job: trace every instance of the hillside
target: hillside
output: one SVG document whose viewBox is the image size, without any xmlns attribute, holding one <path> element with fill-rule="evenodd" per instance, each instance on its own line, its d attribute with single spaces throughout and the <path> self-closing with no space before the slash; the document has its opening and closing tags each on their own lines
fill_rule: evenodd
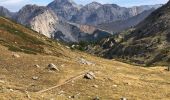
<svg viewBox="0 0 170 100">
<path fill-rule="evenodd" d="M 116 33 L 121 32 L 122 32 L 136 26 L 137 25 L 141 22 L 152 13 L 155 9 L 152 9 L 144 11 L 143 12 L 133 17 L 131 17 L 125 20 L 116 21 L 114 22 L 104 23 L 97 26 L 98 27 L 101 29 Z"/>
<path fill-rule="evenodd" d="M 131 63 L 134 63 L 146 66 L 153 65 L 169 65 L 170 61 L 170 41 L 169 37 L 170 21 L 169 22 L 170 16 L 169 17 L 170 8 L 170 2 L 167 3 L 167 4 L 155 11 L 148 17 L 145 20 L 135 27 L 135 29 L 119 34 L 107 39 L 105 39 L 99 43 L 100 44 L 95 47 L 98 51 L 99 52 L 93 52 L 101 56 L 108 58 L 116 58 L 127 61 Z M 96 51 L 97 50 L 92 50 L 92 51 Z M 99 50 L 100 47 L 100 52 Z"/>
<path fill-rule="evenodd" d="M 30 54 L 44 54 L 57 55 L 61 55 L 62 49 L 57 47 L 57 43 L 54 41 L 38 33 L 23 26 L 19 24 L 11 22 L 11 21 L 2 17 L 0 17 L 0 33 L 1 31 L 0 38 L 0 44 L 4 46 L 8 47 L 9 50 L 20 52 L 24 52 Z"/>
<path fill-rule="evenodd" d="M 68 47 L 61 44 L 22 26 L 18 24 L 14 23 L 7 19 L 0 17 L 0 100 L 18 99 L 27 100 L 29 99 L 34 100 L 50 100 L 48 99 L 57 100 L 67 100 L 71 99 L 80 100 L 92 100 L 96 98 L 99 98 L 103 100 L 110 100 L 115 99 L 117 100 L 123 97 L 132 100 L 134 99 L 143 100 L 149 99 L 150 100 L 160 99 L 167 100 L 170 98 L 170 88 L 166 88 L 170 86 L 169 72 L 165 70 L 165 67 L 145 68 L 130 65 L 113 60 L 108 60 L 92 56 L 75 50 L 75 51 L 70 50 Z M 93 78 L 89 79 L 84 78 L 87 72 L 94 73 Z M 52 69 L 49 69 L 48 65 L 51 63 L 57 66 Z M 53 69 L 57 67 L 57 71 Z"/>
</svg>

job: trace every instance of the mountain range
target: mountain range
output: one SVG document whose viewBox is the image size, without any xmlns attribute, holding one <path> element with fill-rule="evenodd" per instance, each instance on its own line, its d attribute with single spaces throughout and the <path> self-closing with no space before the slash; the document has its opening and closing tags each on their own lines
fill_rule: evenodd
<svg viewBox="0 0 170 100">
<path fill-rule="evenodd" d="M 27 5 L 20 10 L 19 12 L 13 13 L 1 6 L 0 27 L 0 99 L 5 100 L 169 100 L 170 96 L 170 72 L 170 1 L 166 4 L 156 10 L 152 8 L 127 19 L 107 22 L 97 25 L 90 25 L 73 22 L 70 16 L 74 16 L 75 13 L 85 6 L 80 6 L 72 5 L 73 1 L 69 0 L 58 0 L 53 2 L 58 2 L 62 4 L 66 3 L 68 6 L 60 6 L 65 9 L 58 9 L 54 10 L 48 7 L 33 5 Z M 116 26 L 122 26 L 118 30 L 110 28 L 117 25 L 113 23 L 120 23 Z M 75 10 L 71 14 L 68 8 L 71 4 Z M 95 9 L 99 8 L 98 3 L 91 3 L 95 5 Z M 108 32 L 103 28 L 108 28 Z M 79 51 L 81 50 L 86 50 L 86 52 Z M 126 27 L 126 31 L 122 29 Z M 116 30 L 117 32 L 110 34 Z M 97 42 L 93 41 L 99 39 Z M 73 42 L 80 42 L 78 43 L 72 43 Z M 88 41 L 89 43 L 83 42 Z M 58 11 L 63 11 L 59 13 Z M 68 43 L 71 43 L 71 46 Z M 89 53 L 94 55 L 87 54 Z"/>
<path fill-rule="evenodd" d="M 149 15 L 150 13 L 161 6 L 162 5 L 141 6 L 133 7 L 129 8 L 121 7 L 115 4 L 102 4 L 95 2 L 93 2 L 84 6 L 76 4 L 74 1 L 70 0 L 54 0 L 54 1 L 47 5 L 48 6 L 27 5 L 25 6 L 17 12 L 13 13 L 3 7 L 0 8 L 0 15 L 9 18 L 38 32 L 50 38 L 52 38 L 67 42 L 77 42 L 84 41 L 95 40 L 95 41 L 121 31 L 125 30 L 130 27 L 136 25 Z M 122 21 L 127 24 L 123 26 L 120 29 L 116 28 L 119 30 L 113 30 L 114 28 L 111 30 L 104 27 L 107 27 L 107 22 L 110 27 L 109 21 L 115 23 L 111 26 L 116 27 L 113 25 L 118 24 L 123 24 L 118 21 Z M 132 21 L 127 23 L 127 19 L 129 22 L 130 18 Z M 137 17 L 140 16 L 139 18 Z"/>
<path fill-rule="evenodd" d="M 145 20 L 140 23 L 135 27 L 124 32 L 120 33 L 108 38 L 106 38 L 101 41 L 91 49 L 90 48 L 89 52 L 108 58 L 115 58 L 128 62 L 145 66 L 158 65 L 162 65 L 166 66 L 169 64 L 170 58 L 170 36 L 169 32 L 170 26 L 170 15 L 169 17 L 170 11 L 170 2 L 167 3 L 167 4 L 152 13 Z"/>
</svg>

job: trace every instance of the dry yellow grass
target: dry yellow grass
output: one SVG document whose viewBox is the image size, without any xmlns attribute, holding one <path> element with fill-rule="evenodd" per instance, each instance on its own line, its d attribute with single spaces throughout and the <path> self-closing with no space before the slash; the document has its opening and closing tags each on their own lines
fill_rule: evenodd
<svg viewBox="0 0 170 100">
<path fill-rule="evenodd" d="M 170 72 L 166 71 L 164 67 L 145 68 L 137 66 L 134 66 L 113 60 L 108 60 L 92 56 L 88 54 L 83 53 L 76 51 L 72 51 L 61 46 L 61 51 L 63 48 L 63 55 L 59 57 L 54 56 L 42 55 L 32 55 L 21 53 L 17 53 L 22 57 L 16 58 L 12 57 L 13 52 L 9 51 L 6 47 L 0 46 L 0 100 L 61 100 L 70 100 L 68 96 L 75 96 L 74 100 L 92 100 L 94 97 L 99 96 L 101 100 L 118 100 L 122 97 L 126 97 L 129 100 L 170 100 Z M 89 80 L 83 79 L 83 76 L 81 74 L 88 71 L 93 71 L 96 76 L 96 80 Z M 60 71 L 58 72 L 50 72 L 44 68 L 50 63 L 53 63 L 57 65 Z M 96 64 L 92 66 L 82 64 L 78 61 L 79 58 L 83 58 Z M 40 91 L 53 87 L 59 85 L 58 87 L 40 93 Z M 32 77 L 37 76 L 39 80 L 33 80 Z M 41 68 L 34 67 L 37 63 Z M 94 87 L 95 84 L 99 87 Z M 73 79 L 73 81 L 67 81 Z"/>
</svg>

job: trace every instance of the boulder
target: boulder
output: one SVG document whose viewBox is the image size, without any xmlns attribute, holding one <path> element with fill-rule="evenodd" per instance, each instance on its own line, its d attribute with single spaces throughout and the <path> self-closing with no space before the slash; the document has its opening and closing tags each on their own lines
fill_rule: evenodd
<svg viewBox="0 0 170 100">
<path fill-rule="evenodd" d="M 79 61 L 81 64 L 90 65 L 95 65 L 91 62 L 86 60 L 87 59 L 80 58 Z"/>
<path fill-rule="evenodd" d="M 38 65 L 33 65 L 37 68 L 40 68 L 40 66 Z"/>
<path fill-rule="evenodd" d="M 17 54 L 15 54 L 11 55 L 15 58 L 19 58 L 21 56 Z"/>
<path fill-rule="evenodd" d="M 33 76 L 32 79 L 34 80 L 38 80 L 38 77 L 37 76 Z"/>
<path fill-rule="evenodd" d="M 95 76 L 93 72 L 89 72 L 85 74 L 84 77 L 86 79 L 91 79 L 89 80 L 95 79 Z"/>
<path fill-rule="evenodd" d="M 101 99 L 97 96 L 92 100 L 99 100 Z"/>
<path fill-rule="evenodd" d="M 50 70 L 55 71 L 59 71 L 59 70 L 55 64 L 52 63 L 48 65 L 47 69 Z"/>
<path fill-rule="evenodd" d="M 121 100 L 127 100 L 127 99 L 123 97 L 121 98 L 119 99 Z"/>
</svg>

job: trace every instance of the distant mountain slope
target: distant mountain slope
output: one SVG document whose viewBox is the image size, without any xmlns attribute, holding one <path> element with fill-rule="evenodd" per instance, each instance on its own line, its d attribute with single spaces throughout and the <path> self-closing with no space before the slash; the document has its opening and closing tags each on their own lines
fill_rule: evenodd
<svg viewBox="0 0 170 100">
<path fill-rule="evenodd" d="M 137 15 L 133 17 L 131 17 L 125 20 L 118 21 L 107 23 L 105 23 L 98 25 L 99 28 L 105 30 L 116 33 L 119 32 L 121 32 L 130 28 L 134 27 L 141 22 L 152 13 L 155 9 L 151 9 L 149 10 L 143 11 L 142 13 Z"/>
<path fill-rule="evenodd" d="M 125 32 L 121 34 L 115 35 L 114 37 L 103 40 L 100 44 L 94 47 L 92 51 L 96 51 L 93 53 L 96 53 L 104 57 L 111 58 L 117 58 L 132 62 L 139 64 L 145 65 L 146 66 L 156 64 L 164 65 L 168 65 L 170 62 L 170 14 L 170 2 L 168 2 L 168 3 L 159 9 L 155 11 L 148 17 L 136 27 L 136 29 L 131 31 Z"/>
<path fill-rule="evenodd" d="M 105 4 L 103 5 L 96 2 L 93 2 L 81 8 L 76 15 L 73 16 L 71 21 L 81 24 L 85 24 L 97 26 L 99 24 L 108 23 L 112 22 L 125 20 L 137 15 L 143 12 L 144 11 L 152 9 L 156 9 L 160 7 L 162 5 L 154 5 L 142 6 L 130 7 L 132 8 L 121 7 L 115 4 Z"/>
<path fill-rule="evenodd" d="M 15 14 L 11 12 L 7 9 L 1 6 L 0 7 L 0 16 L 7 17 L 8 18 L 10 18 Z"/>
</svg>

